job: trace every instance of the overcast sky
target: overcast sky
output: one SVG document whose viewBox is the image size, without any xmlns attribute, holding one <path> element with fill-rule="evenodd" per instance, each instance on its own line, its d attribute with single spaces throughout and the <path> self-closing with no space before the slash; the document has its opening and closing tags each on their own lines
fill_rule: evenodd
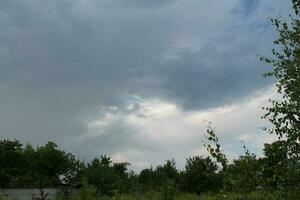
<svg viewBox="0 0 300 200">
<path fill-rule="evenodd" d="M 10 0 L 0 2 L 0 139 L 17 139 L 25 143 L 29 142 L 35 145 L 41 145 L 53 140 L 63 149 L 74 153 L 81 159 L 88 160 L 103 154 L 111 155 L 115 161 L 130 161 L 134 170 L 162 163 L 167 159 L 176 158 L 178 168 L 183 168 L 186 157 L 196 155 L 207 155 L 202 143 L 205 132 L 204 120 L 212 121 L 226 152 L 232 159 L 243 152 L 241 141 L 253 152 L 261 154 L 263 143 L 272 141 L 273 137 L 260 130 L 267 123 L 259 118 L 263 113 L 261 107 L 268 104 L 268 99 L 277 97 L 271 80 L 263 79 L 262 74 L 273 68 L 259 63 L 258 55 L 269 55 L 273 46 L 272 42 L 277 36 L 269 19 L 280 15 L 284 17 L 291 13 L 290 1 L 286 0 L 84 0 Z"/>
</svg>

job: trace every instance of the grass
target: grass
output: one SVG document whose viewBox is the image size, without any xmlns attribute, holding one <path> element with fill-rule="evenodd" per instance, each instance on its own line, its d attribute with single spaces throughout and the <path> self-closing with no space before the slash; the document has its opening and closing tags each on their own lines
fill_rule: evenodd
<svg viewBox="0 0 300 200">
<path fill-rule="evenodd" d="M 300 196 L 287 196 L 283 197 L 282 194 L 274 192 L 275 193 L 263 192 L 252 192 L 254 193 L 247 194 L 241 195 L 243 194 L 232 194 L 234 193 L 220 194 L 214 195 L 210 194 L 206 194 L 199 196 L 200 195 L 188 194 L 177 194 L 174 198 L 173 200 L 280 200 L 284 199 L 289 200 L 294 200 L 299 199 Z M 99 198 L 88 196 L 84 197 L 76 195 L 75 195 L 69 200 L 165 200 L 163 196 L 158 193 L 146 193 L 148 194 L 116 195 L 118 196 L 108 197 L 109 196 L 97 197 Z M 3 199 L 0 193 L 0 200 L 4 200 Z M 60 200 L 64 200 L 61 197 L 57 199 Z"/>
<path fill-rule="evenodd" d="M 275 192 L 257 191 L 259 192 L 254 192 L 247 194 L 236 194 L 232 193 L 220 194 L 205 194 L 201 195 L 189 194 L 183 193 L 177 194 L 173 197 L 166 199 L 166 197 L 160 193 L 156 192 L 150 192 L 142 194 L 120 195 L 118 195 L 111 197 L 106 196 L 102 197 L 97 197 L 99 198 L 89 196 L 75 195 L 70 199 L 73 200 L 284 200 L 282 199 L 291 200 L 300 199 L 299 193 L 295 194 L 294 193 L 283 195 L 283 194 L 279 192 Z M 62 200 L 61 198 L 58 200 Z"/>
</svg>

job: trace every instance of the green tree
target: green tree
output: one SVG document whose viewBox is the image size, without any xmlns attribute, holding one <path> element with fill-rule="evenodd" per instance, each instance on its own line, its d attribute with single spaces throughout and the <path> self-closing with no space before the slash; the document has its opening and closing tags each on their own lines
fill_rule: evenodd
<svg viewBox="0 0 300 200">
<path fill-rule="evenodd" d="M 34 174 L 37 175 L 36 180 L 36 184 L 39 186 L 56 186 L 68 183 L 68 179 L 70 179 L 74 173 L 74 164 L 76 163 L 75 158 L 73 155 L 64 151 L 60 150 L 56 144 L 52 142 L 48 142 L 47 144 L 43 146 L 37 147 L 34 153 L 34 157 L 31 161 L 33 164 Z"/>
<path fill-rule="evenodd" d="M 86 180 L 87 178 L 88 183 L 96 187 L 96 194 L 97 196 L 104 195 L 112 195 L 116 193 L 121 193 L 125 191 L 128 178 L 128 177 L 127 169 L 128 163 L 114 163 L 112 162 L 110 157 L 105 156 L 101 156 L 100 160 L 97 158 L 92 161 L 92 162 L 88 164 L 85 174 Z"/>
<path fill-rule="evenodd" d="M 156 182 L 155 173 L 152 167 L 148 169 L 145 169 L 141 170 L 141 171 L 138 177 L 138 181 L 142 188 L 142 190 L 146 191 L 147 190 L 154 190 L 154 189 L 156 186 Z"/>
<path fill-rule="evenodd" d="M 296 186 L 300 183 L 300 163 L 295 158 L 288 158 L 286 141 L 277 141 L 270 144 L 265 144 L 264 153 L 265 157 L 261 159 L 263 161 L 262 180 L 263 185 L 268 189 L 276 189 L 274 190 L 283 189 L 290 189 Z"/>
<path fill-rule="evenodd" d="M 85 176 L 89 184 L 90 184 L 96 187 L 96 195 L 105 194 L 110 195 L 114 192 L 112 191 L 115 187 L 114 182 L 113 172 L 111 169 L 111 164 L 112 162 L 109 157 L 103 156 L 102 155 L 100 159 L 96 158 L 89 164 L 88 164 Z"/>
<path fill-rule="evenodd" d="M 300 5 L 299 0 L 293 0 L 293 2 L 295 13 L 289 22 L 278 19 L 272 19 L 272 22 L 279 34 L 279 38 L 273 42 L 276 46 L 272 51 L 274 58 L 269 58 L 263 57 L 260 59 L 273 66 L 273 71 L 264 75 L 267 77 L 275 77 L 277 81 L 277 92 L 283 97 L 278 100 L 271 100 L 272 106 L 265 108 L 266 114 L 262 117 L 269 120 L 274 126 L 267 130 L 271 133 L 277 134 L 280 139 L 286 140 L 287 150 L 288 156 L 299 158 L 300 154 L 300 18 L 299 20 L 300 15 L 299 11 Z"/>
<path fill-rule="evenodd" d="M 215 133 L 215 131 L 212 127 L 210 122 L 209 122 L 207 130 L 205 145 L 207 148 L 207 150 L 214 159 L 222 166 L 222 170 L 219 172 L 219 176 L 224 180 L 223 184 L 224 188 L 228 191 L 239 192 L 248 192 L 253 191 L 259 186 L 260 182 L 262 168 L 262 164 L 261 160 L 257 159 L 255 154 L 250 153 L 248 149 L 244 145 L 243 147 L 245 151 L 245 155 L 239 156 L 239 158 L 232 161 L 234 162 L 229 164 L 225 154 L 221 151 L 221 147 L 219 143 L 219 139 Z"/>
<path fill-rule="evenodd" d="M 224 173 L 224 182 L 226 190 L 236 192 L 236 193 L 247 192 L 255 191 L 257 187 L 258 187 L 260 183 L 261 173 L 261 162 L 257 159 L 255 154 L 249 152 L 249 151 L 244 145 L 243 147 L 245 150 L 245 155 L 241 155 L 238 159 L 234 159 L 232 163 L 228 165 L 225 172 Z"/>
<path fill-rule="evenodd" d="M 24 161 L 24 159 L 22 159 L 22 153 L 21 155 L 22 149 L 22 145 L 19 141 L 15 140 L 14 141 L 6 140 L 1 140 L 0 143 L 0 187 L 6 187 L 10 186 L 16 182 L 17 180 L 18 175 L 22 174 L 22 169 L 21 171 Z"/>
<path fill-rule="evenodd" d="M 299 11 L 300 7 L 300 0 L 292 0 L 294 12 L 289 21 L 278 19 L 273 19 L 271 20 L 276 29 L 279 34 L 279 38 L 274 41 L 275 47 L 272 51 L 273 57 L 271 58 L 262 57 L 261 60 L 273 66 L 273 70 L 270 72 L 265 74 L 266 77 L 274 77 L 277 81 L 276 86 L 281 98 L 270 100 L 272 106 L 265 108 L 266 114 L 262 117 L 268 120 L 273 124 L 273 127 L 266 129 L 269 133 L 278 135 L 279 141 L 269 145 L 265 145 L 265 162 L 263 174 L 268 183 L 267 185 L 273 188 L 277 188 L 289 190 L 295 187 L 300 187 L 299 171 L 300 153 L 300 17 Z"/>
<path fill-rule="evenodd" d="M 18 177 L 18 181 L 15 184 L 15 186 L 37 186 L 37 180 L 39 177 L 38 170 L 36 170 L 36 150 L 31 144 L 27 144 L 23 149 L 22 152 L 22 156 L 24 160 L 24 164 L 22 167 L 22 171 L 23 173 Z"/>
<path fill-rule="evenodd" d="M 217 172 L 218 167 L 217 166 L 209 157 L 205 158 L 197 156 L 187 159 L 187 161 L 185 167 L 185 172 L 183 172 L 182 177 L 183 184 L 182 186 L 185 191 L 199 194 L 210 191 L 215 191 L 221 187 L 222 181 L 221 177 Z"/>
<path fill-rule="evenodd" d="M 127 192 L 131 190 L 129 187 L 130 181 L 129 179 L 134 177 L 129 175 L 128 170 L 129 163 L 125 162 L 120 162 L 122 163 L 114 163 L 112 167 L 113 173 L 114 171 L 114 175 L 116 178 L 116 185 L 118 192 L 123 193 Z"/>
<path fill-rule="evenodd" d="M 169 186 L 175 187 L 178 185 L 179 179 L 179 173 L 177 169 L 176 168 L 176 164 L 174 159 L 170 160 L 166 160 L 166 162 L 162 165 L 158 165 L 154 170 L 152 167 L 148 169 L 143 169 L 140 173 L 138 177 L 138 181 L 141 186 L 141 189 L 145 191 L 148 190 L 148 191 L 155 190 L 166 190 L 164 189 L 171 187 Z"/>
<path fill-rule="evenodd" d="M 56 144 L 52 142 L 48 142 L 46 145 L 35 148 L 32 145 L 28 144 L 24 147 L 19 141 L 1 140 L 0 143 L 0 187 L 17 186 L 25 186 L 40 187 L 47 186 L 70 185 L 75 178 L 78 178 L 82 175 L 79 173 L 82 166 L 72 154 L 59 150 Z"/>
<path fill-rule="evenodd" d="M 166 187 L 166 185 L 168 186 L 173 185 L 177 185 L 179 176 L 178 170 L 176 168 L 176 164 L 174 159 L 170 160 L 166 160 L 166 161 L 164 165 L 158 165 L 155 170 L 154 172 L 155 178 L 155 182 L 157 189 L 162 189 Z M 170 184 L 171 183 L 173 184 Z"/>
</svg>

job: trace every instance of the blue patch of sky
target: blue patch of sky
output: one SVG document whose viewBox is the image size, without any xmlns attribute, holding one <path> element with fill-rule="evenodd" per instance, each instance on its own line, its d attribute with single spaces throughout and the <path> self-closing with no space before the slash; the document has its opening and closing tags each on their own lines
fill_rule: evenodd
<svg viewBox="0 0 300 200">
<path fill-rule="evenodd" d="M 259 4 L 260 0 L 240 0 L 239 4 L 233 9 L 233 13 L 243 17 L 246 17 L 250 15 L 255 11 Z"/>
</svg>

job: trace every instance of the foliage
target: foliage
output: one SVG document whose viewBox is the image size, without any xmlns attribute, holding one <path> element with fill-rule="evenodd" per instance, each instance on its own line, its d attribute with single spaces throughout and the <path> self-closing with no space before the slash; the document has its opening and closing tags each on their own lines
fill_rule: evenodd
<svg viewBox="0 0 300 200">
<path fill-rule="evenodd" d="M 279 189 L 286 189 L 291 190 L 300 183 L 300 164 L 298 160 L 293 158 L 289 158 L 287 152 L 287 145 L 285 145 L 286 141 L 277 141 L 271 144 L 265 144 L 264 153 L 265 157 L 261 159 L 263 162 L 263 184 L 265 188 L 278 190 Z"/>
<path fill-rule="evenodd" d="M 19 141 L 13 140 L 14 141 L 5 140 L 1 140 L 0 143 L 0 188 L 12 184 L 15 180 L 16 182 L 16 176 L 14 175 L 21 175 L 22 173 L 22 166 L 24 162 L 21 155 L 22 151 L 22 145 Z"/>
<path fill-rule="evenodd" d="M 228 162 L 228 161 L 225 154 L 221 151 L 220 147 L 221 147 L 219 143 L 219 139 L 215 133 L 215 130 L 212 128 L 211 123 L 212 122 L 208 122 L 206 141 L 206 142 L 208 142 L 203 145 L 207 147 L 207 150 L 213 158 L 215 158 L 218 163 L 222 166 L 224 170 L 226 170 Z"/>
<path fill-rule="evenodd" d="M 85 174 L 86 180 L 87 178 L 88 183 L 96 187 L 96 194 L 97 196 L 102 195 L 112 195 L 116 193 L 122 193 L 126 192 L 126 184 L 129 178 L 127 171 L 127 169 L 128 163 L 112 163 L 111 158 L 106 156 L 101 156 L 101 158 L 99 159 L 95 159 L 89 164 L 88 165 Z"/>
<path fill-rule="evenodd" d="M 142 190 L 162 190 L 168 185 L 172 182 L 176 188 L 179 182 L 179 174 L 177 169 L 176 168 L 176 164 L 174 159 L 172 160 L 166 160 L 165 164 L 157 166 L 154 170 L 153 168 L 147 169 L 143 169 L 140 173 L 138 177 L 138 180 L 141 185 Z"/>
<path fill-rule="evenodd" d="M 170 183 L 171 182 L 177 183 L 178 181 L 179 176 L 178 171 L 176 168 L 175 160 L 174 159 L 172 160 L 166 160 L 165 164 L 161 166 L 162 165 L 157 166 L 154 172 L 155 177 L 157 186 L 160 189 L 164 187 Z"/>
<path fill-rule="evenodd" d="M 162 199 L 165 200 L 174 200 L 176 191 L 176 185 L 174 181 L 175 180 L 171 180 L 169 179 L 164 185 L 162 191 Z"/>
<path fill-rule="evenodd" d="M 96 188 L 93 186 L 89 185 L 85 182 L 83 182 L 83 186 L 79 189 L 71 192 L 72 193 L 68 195 L 70 196 L 66 196 L 64 192 L 62 191 L 57 194 L 57 196 L 56 200 L 63 200 L 67 199 L 74 200 L 95 200 L 97 199 L 96 194 Z"/>
<path fill-rule="evenodd" d="M 272 106 L 264 109 L 268 112 L 262 117 L 268 119 L 274 126 L 274 127 L 268 130 L 268 131 L 277 135 L 281 139 L 285 139 L 289 156 L 299 158 L 300 154 L 300 21 L 299 16 L 300 18 L 299 8 L 300 4 L 298 0 L 293 0 L 295 11 L 295 16 L 292 18 L 290 23 L 277 19 L 272 19 L 272 22 L 279 34 L 279 38 L 273 42 L 277 46 L 272 51 L 274 58 L 269 58 L 263 57 L 260 59 L 273 66 L 273 71 L 264 75 L 267 77 L 275 77 L 277 81 L 277 90 L 282 98 L 278 100 L 271 100 Z"/>
<path fill-rule="evenodd" d="M 58 149 L 56 144 L 52 142 L 48 142 L 45 146 L 41 146 L 36 149 L 33 153 L 34 159 L 35 161 L 33 162 L 34 166 L 32 173 L 39 176 L 35 177 L 38 185 L 59 185 L 63 183 L 62 178 L 66 182 L 68 182 L 69 175 L 71 174 L 71 169 L 75 162 L 75 159 L 73 155 L 65 153 L 65 152 Z"/>
<path fill-rule="evenodd" d="M 218 189 L 222 185 L 222 181 L 221 177 L 217 172 L 218 167 L 217 166 L 209 157 L 205 158 L 197 156 L 191 158 L 189 158 L 186 163 L 185 170 L 182 175 L 183 176 L 182 178 L 183 184 L 182 186 L 184 190 L 188 192 L 200 194 L 209 191 L 214 191 Z"/>
<path fill-rule="evenodd" d="M 149 169 L 143 169 L 140 173 L 138 177 L 138 182 L 143 190 L 153 190 L 157 187 L 156 184 L 156 180 L 155 173 L 152 167 Z"/>
<path fill-rule="evenodd" d="M 249 152 L 249 150 L 244 146 L 245 151 L 245 155 L 240 156 L 238 159 L 233 160 L 233 163 L 229 165 L 224 173 L 225 173 L 225 178 L 224 182 L 226 190 L 228 191 L 232 191 L 238 193 L 242 192 L 247 193 L 252 192 L 250 191 L 255 191 L 259 184 L 260 177 L 261 167 L 260 163 L 256 157 L 256 155 Z"/>
<path fill-rule="evenodd" d="M 24 147 L 19 141 L 0 140 L 0 145 L 0 187 L 4 187 L 29 186 L 33 187 L 52 186 L 57 186 L 65 184 L 71 184 L 72 180 L 78 175 L 80 163 L 72 154 L 59 150 L 55 143 L 49 142 L 45 145 L 34 148 L 29 144 Z"/>
<path fill-rule="evenodd" d="M 272 50 L 273 58 L 262 57 L 261 60 L 273 66 L 273 71 L 265 74 L 266 77 L 275 77 L 277 81 L 276 87 L 278 92 L 282 98 L 270 100 L 273 106 L 265 108 L 266 112 L 263 118 L 268 119 L 273 125 L 271 129 L 266 129 L 269 133 L 278 135 L 279 141 L 266 145 L 264 150 L 265 154 L 263 171 L 264 183 L 265 187 L 270 187 L 273 189 L 283 189 L 290 190 L 295 187 L 299 187 L 300 181 L 299 173 L 300 169 L 299 165 L 300 161 L 300 18 L 300 12 L 299 14 L 300 0 L 292 0 L 295 13 L 290 22 L 279 19 L 272 19 L 272 22 L 279 34 L 279 38 L 273 42 L 277 46 Z"/>
<path fill-rule="evenodd" d="M 279 191 L 271 192 L 273 191 L 258 191 L 245 194 L 239 193 L 222 193 L 210 194 L 210 193 L 199 195 L 188 193 L 180 193 L 173 196 L 175 200 L 285 200 L 283 199 L 292 200 L 299 199 L 299 190 L 288 193 L 284 193 Z M 147 193 L 124 194 L 111 197 L 106 196 L 96 197 L 91 196 L 88 194 L 89 192 L 93 193 L 93 190 L 90 190 L 82 196 L 79 192 L 75 192 L 73 196 L 69 200 L 88 200 L 86 199 L 93 200 L 165 200 L 163 195 L 162 197 L 158 192 Z M 65 200 L 60 197 L 56 200 Z"/>
</svg>

